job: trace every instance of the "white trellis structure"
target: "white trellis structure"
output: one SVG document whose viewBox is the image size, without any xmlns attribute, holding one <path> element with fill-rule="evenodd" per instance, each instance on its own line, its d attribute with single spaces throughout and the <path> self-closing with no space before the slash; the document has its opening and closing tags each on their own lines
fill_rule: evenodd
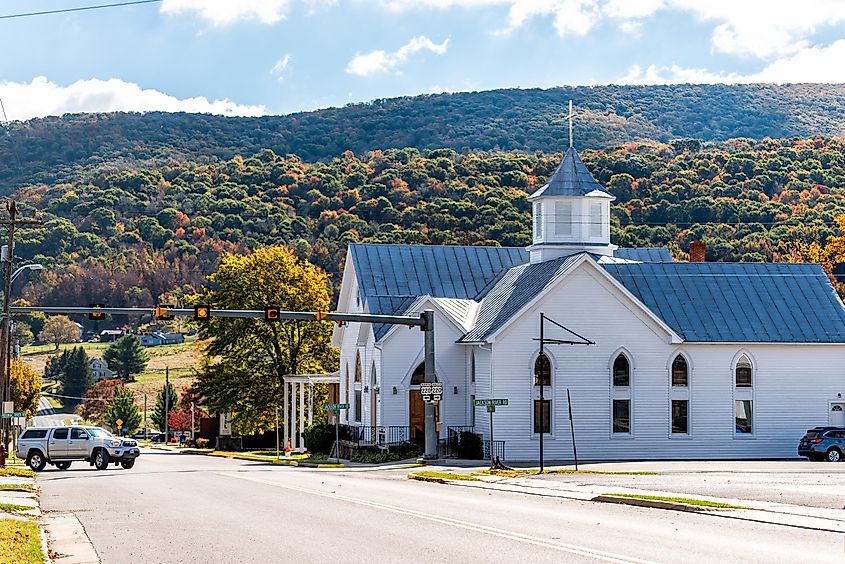
<svg viewBox="0 0 845 564">
<path fill-rule="evenodd" d="M 282 448 L 289 444 L 292 452 L 303 453 L 306 449 L 303 434 L 304 430 L 313 423 L 314 407 L 313 388 L 315 384 L 340 384 L 340 372 L 329 374 L 313 374 L 291 375 L 283 376 L 283 437 Z"/>
</svg>

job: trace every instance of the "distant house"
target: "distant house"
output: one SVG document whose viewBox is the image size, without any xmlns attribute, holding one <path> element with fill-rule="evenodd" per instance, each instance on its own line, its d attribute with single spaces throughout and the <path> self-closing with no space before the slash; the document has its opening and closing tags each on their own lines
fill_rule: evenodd
<svg viewBox="0 0 845 564">
<path fill-rule="evenodd" d="M 155 346 L 177 344 L 184 342 L 184 336 L 180 333 L 170 333 L 154 332 L 152 333 L 147 333 L 140 335 L 140 341 L 143 346 Z"/>
<path fill-rule="evenodd" d="M 100 332 L 99 338 L 100 342 L 112 342 L 117 340 L 123 336 L 123 331 L 115 329 L 113 330 L 104 330 Z"/>
<path fill-rule="evenodd" d="M 101 359 L 93 359 L 90 363 L 91 370 L 95 381 L 98 381 L 110 379 L 114 377 L 114 373 L 110 370 L 106 361 Z"/>
</svg>

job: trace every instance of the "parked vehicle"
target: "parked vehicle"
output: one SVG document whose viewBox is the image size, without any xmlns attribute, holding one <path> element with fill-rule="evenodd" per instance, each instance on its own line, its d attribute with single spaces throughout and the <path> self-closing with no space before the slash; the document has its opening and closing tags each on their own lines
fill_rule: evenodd
<svg viewBox="0 0 845 564">
<path fill-rule="evenodd" d="M 61 470 L 66 470 L 75 461 L 84 461 L 100 470 L 106 469 L 110 462 L 125 469 L 131 469 L 140 453 L 136 440 L 118 438 L 102 428 L 87 426 L 64 426 L 48 428 L 28 428 L 20 436 L 17 443 L 17 454 L 33 471 L 42 471 L 47 464 L 54 465 Z"/>
<path fill-rule="evenodd" d="M 800 441 L 798 447 L 798 454 L 807 458 L 812 461 L 825 460 L 832 462 L 838 462 L 845 459 L 845 428 L 841 427 L 816 427 L 807 431 Z"/>
</svg>

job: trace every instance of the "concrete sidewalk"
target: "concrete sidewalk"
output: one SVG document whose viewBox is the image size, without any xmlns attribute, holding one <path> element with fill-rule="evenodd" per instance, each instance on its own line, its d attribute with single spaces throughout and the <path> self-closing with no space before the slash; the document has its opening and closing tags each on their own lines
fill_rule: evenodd
<svg viewBox="0 0 845 564">
<path fill-rule="evenodd" d="M 596 484 L 594 478 L 604 476 L 587 473 L 564 474 L 569 480 L 563 481 L 548 478 L 555 475 L 509 477 L 492 475 L 476 475 L 474 481 L 454 480 L 445 480 L 449 485 L 555 498 L 602 502 L 611 501 L 632 505 L 658 507 L 697 511 L 715 516 L 834 532 L 845 532 L 845 514 L 844 510 L 735 498 L 709 496 L 665 489 L 645 489 L 625 486 Z M 734 508 L 697 507 L 681 503 L 669 504 L 663 501 L 621 498 L 606 499 L 607 494 L 619 494 L 639 496 L 654 496 L 664 498 L 681 498 L 730 505 Z M 466 468 L 451 466 L 427 466 L 427 470 L 449 473 L 470 474 Z"/>
</svg>

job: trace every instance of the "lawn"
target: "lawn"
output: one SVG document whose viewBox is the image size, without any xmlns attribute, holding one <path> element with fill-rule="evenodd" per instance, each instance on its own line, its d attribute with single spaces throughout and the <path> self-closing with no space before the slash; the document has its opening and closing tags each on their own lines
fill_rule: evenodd
<svg viewBox="0 0 845 564">
<path fill-rule="evenodd" d="M 416 477 L 432 479 L 463 481 L 478 481 L 478 478 L 468 475 L 445 472 L 425 471 L 409 474 L 409 477 Z"/>
<path fill-rule="evenodd" d="M 5 468 L 0 468 L 0 477 L 34 477 L 35 473 L 31 470 L 24 468 L 7 467 Z"/>
<path fill-rule="evenodd" d="M 33 485 L 24 483 L 18 484 L 13 484 L 7 483 L 5 484 L 0 484 L 0 491 L 6 491 L 29 492 L 34 490 Z"/>
<path fill-rule="evenodd" d="M 0 519 L 0 564 L 41 564 L 45 561 L 41 548 L 39 525 L 33 522 L 8 519 Z"/>
<path fill-rule="evenodd" d="M 635 494 L 615 493 L 602 494 L 603 496 L 616 497 L 634 499 L 660 501 L 674 503 L 678 503 L 696 506 L 717 508 L 740 509 L 749 509 L 746 507 L 724 503 L 690 498 L 650 495 Z"/>
<path fill-rule="evenodd" d="M 609 471 L 587 470 L 561 469 L 545 469 L 542 474 L 582 474 L 605 475 L 657 475 L 657 472 L 643 471 Z M 506 477 L 528 477 L 539 474 L 539 469 L 511 469 L 507 470 L 481 470 L 474 473 L 481 475 L 490 475 Z"/>
</svg>

